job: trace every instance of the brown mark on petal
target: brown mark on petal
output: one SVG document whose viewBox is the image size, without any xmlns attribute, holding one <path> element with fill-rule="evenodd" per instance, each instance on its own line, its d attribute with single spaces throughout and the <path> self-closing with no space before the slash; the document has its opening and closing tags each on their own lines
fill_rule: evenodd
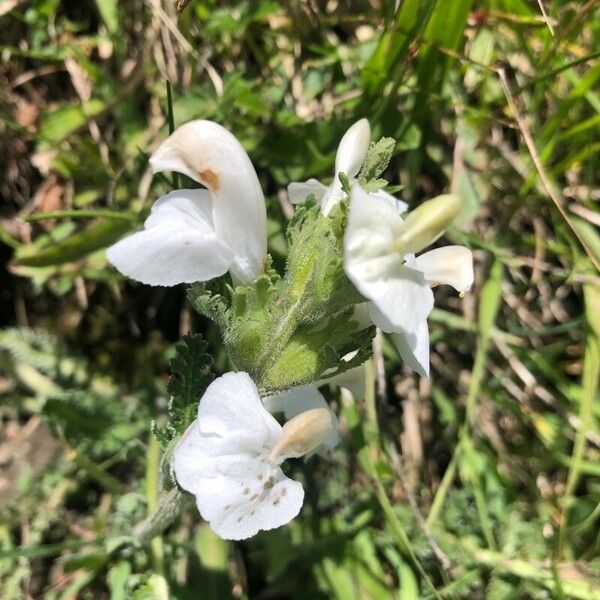
<svg viewBox="0 0 600 600">
<path fill-rule="evenodd" d="M 199 172 L 199 177 L 201 181 L 210 191 L 214 193 L 218 191 L 219 187 L 219 177 L 215 172 L 210 169 L 206 169 Z"/>
</svg>

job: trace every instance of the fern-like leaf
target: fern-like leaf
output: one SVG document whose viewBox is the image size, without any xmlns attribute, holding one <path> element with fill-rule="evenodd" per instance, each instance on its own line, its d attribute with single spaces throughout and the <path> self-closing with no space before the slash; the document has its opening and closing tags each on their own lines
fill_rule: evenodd
<svg viewBox="0 0 600 600">
<path fill-rule="evenodd" d="M 199 400 L 212 380 L 212 375 L 209 370 L 212 363 L 212 357 L 206 352 L 207 343 L 200 334 L 188 334 L 181 339 L 176 348 L 176 355 L 170 362 L 171 375 L 167 387 L 170 398 L 168 410 L 168 420 L 165 426 L 160 427 L 153 423 L 152 430 L 164 448 L 174 439 L 180 436 L 192 422 L 195 417 Z"/>
</svg>

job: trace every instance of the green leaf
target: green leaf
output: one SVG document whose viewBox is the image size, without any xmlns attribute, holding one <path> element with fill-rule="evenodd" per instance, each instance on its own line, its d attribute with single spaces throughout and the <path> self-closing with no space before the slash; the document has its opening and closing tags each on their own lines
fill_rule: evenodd
<svg viewBox="0 0 600 600">
<path fill-rule="evenodd" d="M 97 99 L 93 99 L 88 102 L 80 103 L 69 105 L 64 104 L 59 108 L 51 112 L 46 112 L 42 118 L 39 134 L 40 139 L 52 144 L 55 144 L 63 140 L 82 126 L 91 118 L 95 117 L 103 111 L 105 107 L 104 101 Z"/>
<path fill-rule="evenodd" d="M 195 418 L 199 401 L 214 377 L 209 370 L 212 363 L 212 358 L 207 352 L 207 343 L 200 334 L 188 334 L 182 338 L 176 347 L 176 356 L 170 361 L 171 376 L 167 386 L 167 390 L 171 397 L 169 402 L 168 413 L 168 422 L 164 427 L 160 427 L 153 423 L 153 432 L 159 440 L 164 449 L 172 440 L 182 435 Z"/>
<path fill-rule="evenodd" d="M 108 31 L 113 34 L 119 31 L 119 23 L 118 4 L 117 0 L 95 0 L 96 5 L 104 23 Z"/>
<path fill-rule="evenodd" d="M 132 228 L 131 221 L 106 220 L 94 223 L 85 229 L 47 248 L 42 249 L 27 247 L 23 247 L 18 250 L 13 265 L 18 266 L 44 267 L 63 264 L 79 260 L 91 253 L 115 242 Z"/>
<path fill-rule="evenodd" d="M 129 594 L 128 584 L 128 580 L 131 574 L 131 566 L 129 562 L 122 560 L 110 568 L 107 575 L 107 580 L 111 593 L 110 600 L 126 600 Z"/>
<path fill-rule="evenodd" d="M 222 330 L 227 327 L 228 319 L 228 306 L 225 297 L 219 289 L 219 281 L 213 281 L 211 282 L 200 282 L 192 284 L 187 291 L 187 298 L 194 309 L 200 314 L 214 321 Z"/>
<path fill-rule="evenodd" d="M 401 4 L 394 20 L 388 28 L 382 33 L 375 51 L 369 59 L 363 71 L 363 79 L 365 91 L 370 95 L 374 95 L 381 90 L 390 79 L 394 69 L 405 69 L 409 61 L 403 60 L 408 51 L 411 42 L 418 38 L 428 22 L 432 10 L 437 0 L 406 0 Z"/>
<path fill-rule="evenodd" d="M 99 217 L 116 220 L 134 221 L 138 219 L 138 215 L 128 212 L 108 210 L 109 209 L 89 209 L 85 210 L 65 210 L 41 212 L 34 213 L 23 218 L 24 222 L 30 222 L 54 219 L 73 218 L 77 219 L 86 218 L 97 218 Z"/>
<path fill-rule="evenodd" d="M 502 299 L 502 293 L 501 284 L 503 273 L 503 265 L 497 258 L 491 266 L 488 278 L 482 288 L 480 297 L 479 318 L 479 330 L 483 341 L 487 340 L 491 334 Z"/>
</svg>

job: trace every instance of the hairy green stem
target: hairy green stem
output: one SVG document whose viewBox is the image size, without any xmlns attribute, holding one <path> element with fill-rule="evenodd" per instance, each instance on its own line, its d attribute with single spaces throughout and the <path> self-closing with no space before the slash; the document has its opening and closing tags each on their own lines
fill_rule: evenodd
<svg viewBox="0 0 600 600">
<path fill-rule="evenodd" d="M 161 534 L 165 530 L 179 517 L 188 502 L 187 495 L 178 488 L 173 488 L 168 491 L 163 491 L 159 499 L 155 510 L 145 519 L 136 525 L 133 530 L 133 537 L 139 544 L 144 544 Z"/>
<path fill-rule="evenodd" d="M 147 454 L 146 477 L 146 494 L 148 510 L 151 515 L 156 513 L 158 508 L 158 500 L 160 484 L 160 445 L 157 438 L 151 432 L 148 446 Z M 152 560 L 154 564 L 155 571 L 159 573 L 164 573 L 164 549 L 162 541 L 158 536 L 150 540 L 151 546 Z"/>
</svg>

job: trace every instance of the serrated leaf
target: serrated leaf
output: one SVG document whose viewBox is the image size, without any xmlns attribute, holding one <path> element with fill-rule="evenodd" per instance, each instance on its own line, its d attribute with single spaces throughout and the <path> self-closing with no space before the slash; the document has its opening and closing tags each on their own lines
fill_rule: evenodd
<svg viewBox="0 0 600 600">
<path fill-rule="evenodd" d="M 162 428 L 153 423 L 152 430 L 164 449 L 174 439 L 182 434 L 195 418 L 198 402 L 213 378 L 209 370 L 212 363 L 212 358 L 207 352 L 207 343 L 200 334 L 188 334 L 182 338 L 176 347 L 176 355 L 170 362 L 171 375 L 167 386 L 167 390 L 171 397 L 169 403 L 167 424 Z"/>
</svg>

